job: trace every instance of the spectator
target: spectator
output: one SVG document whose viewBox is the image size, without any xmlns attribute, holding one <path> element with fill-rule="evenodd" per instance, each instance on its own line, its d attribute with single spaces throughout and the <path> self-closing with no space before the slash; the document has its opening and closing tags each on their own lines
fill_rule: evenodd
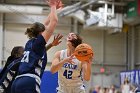
<svg viewBox="0 0 140 93">
<path fill-rule="evenodd" d="M 109 93 L 116 93 L 116 90 L 114 85 L 112 85 L 111 87 L 110 85 Z"/>
<path fill-rule="evenodd" d="M 123 84 L 121 85 L 121 89 L 122 93 L 130 93 L 130 86 L 131 86 L 127 77 L 126 77 Z"/>
<path fill-rule="evenodd" d="M 92 93 L 99 93 L 101 88 L 98 84 L 96 87 L 95 85 L 95 88 Z"/>
</svg>

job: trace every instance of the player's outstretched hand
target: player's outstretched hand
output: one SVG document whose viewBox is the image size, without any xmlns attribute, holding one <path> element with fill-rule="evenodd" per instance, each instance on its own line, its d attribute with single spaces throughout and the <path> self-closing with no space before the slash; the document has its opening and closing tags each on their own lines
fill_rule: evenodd
<svg viewBox="0 0 140 93">
<path fill-rule="evenodd" d="M 46 2 L 47 2 L 49 6 L 56 6 L 56 9 L 59 9 L 63 7 L 63 4 L 61 0 L 46 0 Z"/>
<path fill-rule="evenodd" d="M 74 58 L 74 55 L 71 55 L 71 56 L 64 59 L 64 61 L 69 63 L 73 64 L 75 63 L 71 60 Z"/>
<path fill-rule="evenodd" d="M 45 0 L 50 7 L 53 6 L 57 6 L 58 2 L 58 0 Z"/>
<path fill-rule="evenodd" d="M 64 4 L 63 4 L 61 0 L 59 0 L 57 5 L 56 8 L 56 9 L 60 10 L 58 9 L 62 9 Z"/>
<path fill-rule="evenodd" d="M 56 46 L 60 44 L 62 41 L 61 40 L 63 36 L 64 35 L 59 34 L 56 36 L 54 36 L 54 39 L 52 43 L 51 44 L 52 46 Z"/>
<path fill-rule="evenodd" d="M 90 64 L 91 66 L 93 59 L 92 55 L 88 60 L 83 61 L 82 64 Z"/>
</svg>

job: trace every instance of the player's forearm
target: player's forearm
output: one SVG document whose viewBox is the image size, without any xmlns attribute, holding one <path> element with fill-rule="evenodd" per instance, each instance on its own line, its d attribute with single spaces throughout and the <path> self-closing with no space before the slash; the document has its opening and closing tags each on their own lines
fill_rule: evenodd
<svg viewBox="0 0 140 93">
<path fill-rule="evenodd" d="M 46 51 L 47 51 L 52 47 L 54 46 L 50 43 L 50 44 L 46 46 Z"/>
<path fill-rule="evenodd" d="M 51 7 L 50 20 L 49 24 L 44 26 L 47 28 L 45 30 L 42 34 L 42 35 L 44 38 L 46 42 L 47 43 L 51 36 L 54 31 L 57 24 L 58 18 L 57 17 L 56 10 L 56 6 L 54 5 L 52 6 Z"/>
<path fill-rule="evenodd" d="M 51 9 L 51 14 L 50 12 L 45 22 L 45 26 L 49 26 L 47 25 L 51 22 L 49 21 L 58 21 L 57 13 L 56 10 L 55 6 L 52 6 Z M 50 16 L 51 16 L 51 17 L 50 18 Z"/>
<path fill-rule="evenodd" d="M 50 22 L 57 22 L 58 20 L 56 9 L 56 6 L 51 6 L 51 11 L 50 16 L 51 16 L 50 18 Z"/>
<path fill-rule="evenodd" d="M 45 21 L 45 26 L 49 26 L 48 25 L 50 21 L 50 13 Z"/>
<path fill-rule="evenodd" d="M 51 72 L 54 73 L 58 72 L 58 70 L 62 67 L 65 62 L 64 60 L 60 61 L 59 63 L 55 64 L 54 63 L 51 67 Z"/>
<path fill-rule="evenodd" d="M 84 74 L 84 79 L 87 81 L 89 81 L 91 77 L 91 64 L 87 63 L 87 64 Z"/>
</svg>

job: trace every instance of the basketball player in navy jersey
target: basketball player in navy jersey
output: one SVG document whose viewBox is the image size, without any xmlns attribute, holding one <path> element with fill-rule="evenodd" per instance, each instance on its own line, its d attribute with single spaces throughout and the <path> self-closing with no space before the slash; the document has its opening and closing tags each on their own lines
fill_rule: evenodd
<svg viewBox="0 0 140 93">
<path fill-rule="evenodd" d="M 18 60 L 23 55 L 24 49 L 22 46 L 16 46 L 12 49 L 11 54 L 7 59 L 5 66 L 3 68 L 0 74 L 0 93 L 11 93 L 11 83 L 9 84 L 10 81 L 8 83 L 4 83 L 5 82 L 5 80 L 9 80 L 9 78 L 12 78 L 13 77 L 14 78 L 15 75 L 16 75 L 16 73 L 14 73 L 15 72 L 18 70 L 18 67 L 19 65 L 18 64 L 12 67 L 11 70 L 13 73 L 15 74 L 15 75 L 12 74 L 11 73 L 9 74 L 9 73 L 7 73 L 7 69 L 9 69 L 9 66 L 14 63 L 13 62 L 14 60 Z M 5 80 L 2 79 L 5 77 Z M 7 73 L 7 76 L 5 77 L 6 74 Z M 13 82 L 11 81 L 11 82 Z M 2 82 L 3 82 L 3 83 Z M 2 87 L 1 86 L 2 86 Z"/>
<path fill-rule="evenodd" d="M 29 36 L 29 41 L 26 43 L 25 48 L 24 55 L 21 61 L 21 63 L 19 67 L 18 74 L 18 75 L 14 81 L 12 85 L 11 93 L 40 93 L 40 87 L 41 79 L 43 72 L 44 72 L 47 61 L 47 58 L 45 46 L 54 31 L 55 28 L 57 24 L 58 19 L 57 16 L 56 11 L 56 7 L 58 3 L 58 0 L 49 0 L 49 4 L 51 8 L 51 11 L 48 18 L 47 19 L 44 25 L 38 22 L 34 23 L 30 28 L 27 28 L 27 31 L 24 33 Z"/>
<path fill-rule="evenodd" d="M 24 49 L 22 46 L 16 46 L 12 49 L 11 53 L 12 54 L 8 57 L 5 65 L 0 73 L 0 79 L 1 79 L 5 72 L 10 63 L 11 63 L 15 60 L 19 58 L 23 55 Z"/>
<path fill-rule="evenodd" d="M 19 62 L 23 54 L 24 50 L 25 49 L 21 46 L 17 46 L 13 48 L 11 54 L 12 55 L 8 57 L 6 64 L 2 70 L 2 72 L 0 74 L 0 93 L 11 93 L 11 87 L 12 83 L 15 78 L 17 74 L 18 69 L 20 64 Z M 46 46 L 46 51 L 47 51 L 51 48 L 60 44 L 61 42 L 61 38 L 64 37 L 60 34 L 59 34 L 55 36 L 54 35 L 54 40 L 49 44 Z M 9 69 L 8 71 L 6 70 Z M 3 83 L 6 82 L 8 83 Z M 11 66 L 12 64 L 12 68 Z"/>
<path fill-rule="evenodd" d="M 52 62 L 51 68 L 51 72 L 54 73 L 58 72 L 58 83 L 59 87 L 57 89 L 57 93 L 85 93 L 85 87 L 84 89 L 83 79 L 87 81 L 90 80 L 91 74 L 91 63 L 92 59 L 87 60 L 87 62 L 82 62 L 77 59 L 73 56 L 74 51 L 77 46 L 82 43 L 82 39 L 77 35 L 74 33 L 69 33 L 68 37 L 67 38 L 67 49 L 66 49 L 59 51 L 56 52 L 54 58 Z"/>
</svg>

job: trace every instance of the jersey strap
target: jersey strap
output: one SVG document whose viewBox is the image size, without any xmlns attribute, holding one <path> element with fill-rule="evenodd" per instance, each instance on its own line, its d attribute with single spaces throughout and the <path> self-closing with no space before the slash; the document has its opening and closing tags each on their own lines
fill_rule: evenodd
<svg viewBox="0 0 140 93">
<path fill-rule="evenodd" d="M 66 54 L 66 50 L 61 50 L 60 56 L 60 60 L 63 60 L 65 58 Z"/>
</svg>

